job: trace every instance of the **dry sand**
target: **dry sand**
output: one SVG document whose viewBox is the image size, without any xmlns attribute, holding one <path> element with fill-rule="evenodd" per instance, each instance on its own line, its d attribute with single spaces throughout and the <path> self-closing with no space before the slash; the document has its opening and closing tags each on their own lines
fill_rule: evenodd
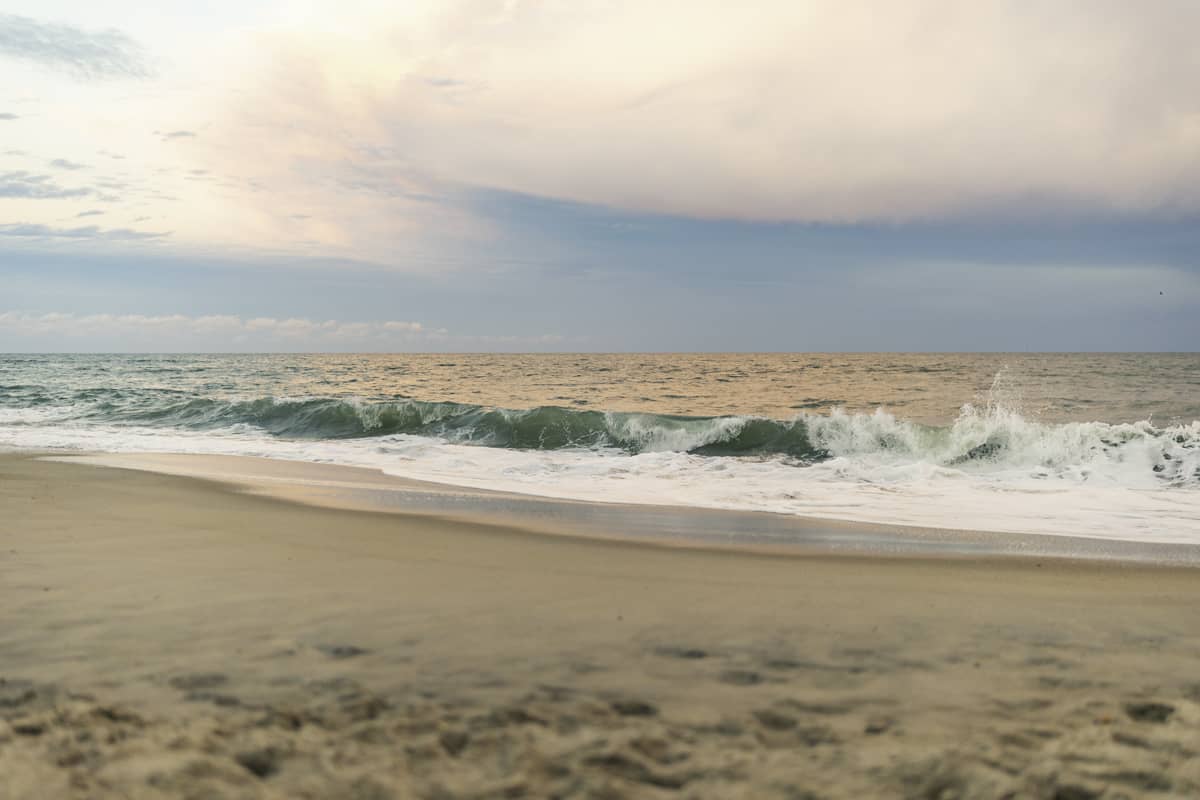
<svg viewBox="0 0 1200 800">
<path fill-rule="evenodd" d="M 590 540 L 425 516 L 309 507 L 192 479 L 5 455 L 0 464 L 0 798 L 402 798 L 406 797 L 751 798 L 1092 798 L 1200 796 L 1200 574 L 1194 568 L 1015 558 L 752 554 Z"/>
</svg>

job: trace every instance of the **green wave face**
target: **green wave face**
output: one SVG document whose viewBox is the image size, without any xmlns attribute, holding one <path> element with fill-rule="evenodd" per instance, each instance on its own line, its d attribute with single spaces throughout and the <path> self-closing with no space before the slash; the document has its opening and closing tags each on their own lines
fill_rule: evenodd
<svg viewBox="0 0 1200 800">
<path fill-rule="evenodd" d="M 82 416 L 100 422 L 135 424 L 202 430 L 250 426 L 274 436 L 303 439 L 338 439 L 406 434 L 435 437 L 458 443 L 521 449 L 616 448 L 632 453 L 670 449 L 707 455 L 783 455 L 809 460 L 825 455 L 808 442 L 803 421 L 783 422 L 751 417 L 688 417 L 604 412 L 547 406 L 524 410 L 494 409 L 474 405 L 406 400 L 383 403 L 367 403 L 335 399 L 278 399 L 270 397 L 238 402 L 198 399 L 131 408 L 100 402 Z"/>
<path fill-rule="evenodd" d="M 1029 419 L 1001 404 L 977 409 L 967 405 L 951 426 L 925 426 L 878 411 L 873 414 L 856 413 L 802 414 L 788 421 L 749 416 L 696 417 L 573 409 L 554 406 L 517 410 L 458 403 L 401 399 L 374 402 L 333 397 L 214 399 L 166 388 L 127 390 L 108 387 L 55 395 L 35 385 L 0 385 L 0 422 L 9 425 L 93 425 L 239 433 L 293 440 L 335 440 L 406 435 L 428 437 L 455 444 L 526 450 L 592 449 L 629 453 L 674 452 L 703 456 L 775 458 L 800 467 L 838 457 L 866 463 L 921 464 L 976 471 L 1012 469 L 1072 473 L 1084 481 L 1095 465 L 1126 464 L 1153 474 L 1162 483 L 1174 486 L 1200 486 L 1200 422 L 1158 427 L 1147 421 L 1124 424 L 1096 422 L 1051 424 Z"/>
</svg>

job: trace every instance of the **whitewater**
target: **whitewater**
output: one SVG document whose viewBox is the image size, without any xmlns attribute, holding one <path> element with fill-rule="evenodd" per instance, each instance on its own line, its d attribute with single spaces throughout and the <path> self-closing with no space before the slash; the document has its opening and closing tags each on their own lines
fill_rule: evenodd
<svg viewBox="0 0 1200 800">
<path fill-rule="evenodd" d="M 395 363 L 371 361 L 364 370 L 337 372 L 328 365 L 281 355 L 253 362 L 209 358 L 143 359 L 111 357 L 49 363 L 31 358 L 0 365 L 0 447 L 41 451 L 185 453 L 258 456 L 375 468 L 398 477 L 562 499 L 768 512 L 830 519 L 949 529 L 1062 535 L 1161 543 L 1200 543 L 1200 421 L 1178 416 L 1159 423 L 1151 417 L 1131 422 L 1052 419 L 1054 415 L 1027 411 L 1004 370 L 945 422 L 908 419 L 884 405 L 871 409 L 838 403 L 777 418 L 751 413 L 696 415 L 608 410 L 547 404 L 521 409 L 451 400 L 425 400 L 389 394 Z M 574 367 L 542 393 L 550 400 L 567 385 L 584 395 L 597 374 L 590 363 Z M 505 392 L 496 369 L 474 376 L 457 363 L 443 367 L 463 387 Z M 694 390 L 715 357 L 705 356 L 704 366 L 661 383 L 665 395 Z M 893 395 L 900 407 L 927 363 L 895 370 Z M 637 390 L 645 396 L 654 377 L 640 376 Z M 516 376 L 526 367 L 494 360 Z M 299 394 L 257 394 L 262 390 L 299 389 Z M 265 364 L 280 373 L 263 378 Z"/>
<path fill-rule="evenodd" d="M 80 408 L 0 411 L 0 443 L 14 448 L 117 452 L 171 452 L 258 456 L 370 467 L 401 477 L 565 499 L 762 511 L 835 519 L 946 528 L 1069 535 L 1155 542 L 1200 543 L 1200 422 L 1158 429 L 1148 422 L 1118 425 L 1099 423 L 1039 424 L 1003 407 L 966 408 L 952 426 L 941 430 L 905 422 L 886 412 L 802 415 L 786 423 L 743 417 L 665 421 L 646 414 L 603 414 L 607 436 L 581 425 L 584 441 L 572 441 L 563 428 L 529 429 L 527 446 L 489 445 L 488 434 L 458 427 L 453 435 L 370 434 L 390 410 L 347 401 L 318 401 L 361 423 L 361 435 L 328 439 L 285 438 L 245 421 L 210 429 L 99 424 L 79 418 Z M 271 400 L 258 402 L 259 409 L 285 410 L 304 403 Z M 532 413 L 495 411 L 496 417 L 519 421 Z M 761 452 L 764 440 L 787 445 L 782 452 Z M 712 455 L 714 450 L 747 455 Z"/>
</svg>

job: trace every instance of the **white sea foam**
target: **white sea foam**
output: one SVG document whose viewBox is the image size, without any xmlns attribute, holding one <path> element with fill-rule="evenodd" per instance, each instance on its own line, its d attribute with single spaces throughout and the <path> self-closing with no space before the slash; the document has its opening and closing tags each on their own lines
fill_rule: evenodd
<svg viewBox="0 0 1200 800">
<path fill-rule="evenodd" d="M 113 452 L 174 452 L 262 456 L 372 467 L 407 478 L 570 499 L 763 511 L 837 519 L 946 528 L 1085 536 L 1097 538 L 1200 544 L 1200 422 L 1159 429 L 1147 422 L 1124 425 L 1097 423 L 1042 424 L 1001 406 L 966 408 L 952 426 L 940 429 L 914 425 L 884 412 L 803 417 L 810 440 L 831 457 L 803 467 L 782 458 L 706 457 L 685 452 L 738 433 L 750 418 L 733 417 L 662 426 L 651 416 L 625 415 L 608 422 L 645 445 L 638 454 L 608 448 L 533 450 L 473 446 L 406 434 L 348 439 L 293 440 L 271 437 L 252 425 L 240 424 L 217 431 L 88 424 L 54 416 L 53 410 L 21 410 L 0 416 L 0 445 L 30 449 L 59 448 Z"/>
</svg>

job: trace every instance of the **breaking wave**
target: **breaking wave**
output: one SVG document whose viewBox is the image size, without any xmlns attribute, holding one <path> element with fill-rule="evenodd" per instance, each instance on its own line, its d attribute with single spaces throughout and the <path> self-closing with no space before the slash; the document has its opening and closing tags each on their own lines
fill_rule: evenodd
<svg viewBox="0 0 1200 800">
<path fill-rule="evenodd" d="M 964 407 L 951 426 L 929 426 L 898 418 L 883 410 L 870 413 L 801 414 L 788 421 L 749 416 L 695 417 L 581 410 L 550 406 L 519 410 L 405 399 L 381 403 L 339 398 L 182 399 L 177 392 L 143 392 L 130 396 L 114 390 L 77 393 L 67 404 L 44 399 L 35 387 L 0 387 L 25 398 L 24 408 L 0 409 L 0 426 L 27 426 L 73 424 L 255 434 L 277 439 L 308 441 L 418 436 L 454 444 L 525 450 L 603 450 L 637 454 L 667 452 L 780 460 L 799 467 L 840 460 L 894 467 L 917 464 L 975 472 L 1021 471 L 1034 477 L 1064 477 L 1084 480 L 1101 475 L 1117 481 L 1134 473 L 1140 486 L 1148 476 L 1159 486 L 1200 486 L 1200 421 L 1157 426 L 1149 420 L 1124 424 L 1093 422 L 1050 424 L 1029 418 L 1001 403 Z"/>
</svg>

